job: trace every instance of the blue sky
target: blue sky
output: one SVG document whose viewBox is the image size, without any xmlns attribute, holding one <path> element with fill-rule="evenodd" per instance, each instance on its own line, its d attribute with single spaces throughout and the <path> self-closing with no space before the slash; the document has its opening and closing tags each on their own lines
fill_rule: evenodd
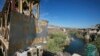
<svg viewBox="0 0 100 56">
<path fill-rule="evenodd" d="M 100 24 L 100 0 L 41 0 L 40 5 L 40 18 L 43 19 L 47 20 L 49 21 L 49 25 L 50 24 L 66 27 L 70 27 L 81 28 L 85 28 L 90 27 L 96 24 Z"/>
<path fill-rule="evenodd" d="M 60 26 L 67 27 L 83 28 L 91 27 L 91 26 L 96 24 L 100 24 L 100 0 L 41 0 L 40 3 L 40 19 L 44 19 L 49 21 L 49 24 Z M 3 7 L 4 1 L 5 0 L 0 0 L 0 12 L 2 7 Z"/>
<path fill-rule="evenodd" d="M 2 10 L 4 3 L 5 0 L 0 0 L 0 12 Z"/>
</svg>

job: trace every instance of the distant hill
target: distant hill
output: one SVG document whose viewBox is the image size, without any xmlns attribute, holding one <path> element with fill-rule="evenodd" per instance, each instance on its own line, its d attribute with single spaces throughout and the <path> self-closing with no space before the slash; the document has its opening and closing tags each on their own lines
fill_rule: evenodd
<svg viewBox="0 0 100 56">
<path fill-rule="evenodd" d="M 48 25 L 48 28 L 62 28 L 60 26 L 52 25 Z"/>
<path fill-rule="evenodd" d="M 63 32 L 61 27 L 59 26 L 52 25 L 48 25 L 48 33 L 59 32 Z"/>
</svg>

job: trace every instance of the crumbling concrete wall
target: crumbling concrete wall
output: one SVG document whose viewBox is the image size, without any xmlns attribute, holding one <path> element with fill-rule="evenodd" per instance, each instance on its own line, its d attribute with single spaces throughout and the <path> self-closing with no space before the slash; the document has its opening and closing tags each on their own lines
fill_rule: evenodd
<svg viewBox="0 0 100 56">
<path fill-rule="evenodd" d="M 15 52 L 21 49 L 26 49 L 29 45 L 30 47 L 33 41 L 36 36 L 36 31 L 35 27 L 36 29 L 35 24 L 35 19 L 33 18 L 31 18 L 22 14 L 15 12 L 12 11 L 10 15 L 10 34 L 9 47 L 9 52 L 8 50 L 9 54 L 8 56 L 12 56 Z"/>
</svg>

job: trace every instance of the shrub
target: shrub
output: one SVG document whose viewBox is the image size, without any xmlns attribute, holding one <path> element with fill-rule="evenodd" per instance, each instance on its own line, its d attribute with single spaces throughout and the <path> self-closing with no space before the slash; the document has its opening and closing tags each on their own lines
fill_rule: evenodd
<svg viewBox="0 0 100 56">
<path fill-rule="evenodd" d="M 66 39 L 66 35 L 62 33 L 52 33 L 54 34 L 50 34 L 50 39 L 48 40 L 47 49 L 49 51 L 55 53 L 62 51 L 63 51 L 64 45 Z"/>
</svg>

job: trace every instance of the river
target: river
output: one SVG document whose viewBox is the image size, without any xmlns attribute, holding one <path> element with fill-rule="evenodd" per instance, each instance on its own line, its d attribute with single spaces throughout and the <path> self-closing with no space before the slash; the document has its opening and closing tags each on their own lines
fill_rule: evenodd
<svg viewBox="0 0 100 56">
<path fill-rule="evenodd" d="M 66 51 L 70 53 L 70 54 L 77 53 L 81 55 L 83 55 L 84 51 L 85 44 L 84 40 L 81 39 L 73 35 L 70 37 L 73 39 L 69 46 L 65 47 L 65 50 L 63 51 Z"/>
</svg>

